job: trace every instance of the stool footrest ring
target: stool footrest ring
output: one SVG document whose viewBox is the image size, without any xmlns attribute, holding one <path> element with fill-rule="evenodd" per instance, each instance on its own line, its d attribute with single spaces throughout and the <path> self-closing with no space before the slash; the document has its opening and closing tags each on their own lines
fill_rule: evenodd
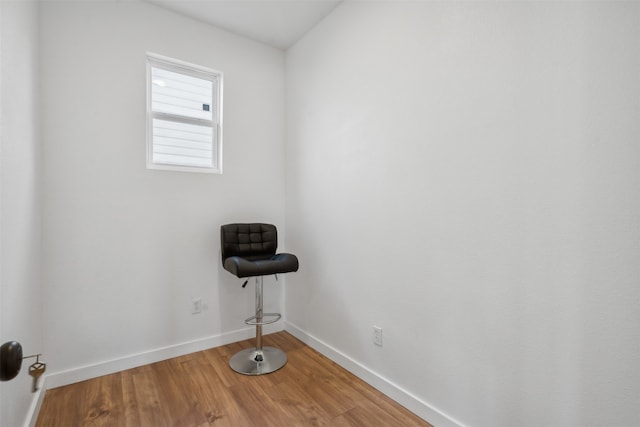
<svg viewBox="0 0 640 427">
<path fill-rule="evenodd" d="M 258 316 L 256 315 L 245 319 L 245 324 L 250 325 L 264 325 L 274 323 L 281 319 L 281 314 L 277 313 L 263 313 L 262 316 L 263 320 L 261 321 L 257 321 Z M 271 320 L 267 320 L 263 319 L 266 317 L 273 317 L 273 319 Z"/>
</svg>

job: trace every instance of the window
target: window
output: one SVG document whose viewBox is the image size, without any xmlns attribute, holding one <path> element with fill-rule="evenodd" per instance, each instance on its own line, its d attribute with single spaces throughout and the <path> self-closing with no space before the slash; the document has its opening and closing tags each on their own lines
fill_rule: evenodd
<svg viewBox="0 0 640 427">
<path fill-rule="evenodd" d="M 147 53 L 147 117 L 148 125 L 147 148 L 147 168 L 155 169 L 217 173 L 222 173 L 222 111 L 222 73 L 217 71 L 154 54 Z"/>
</svg>

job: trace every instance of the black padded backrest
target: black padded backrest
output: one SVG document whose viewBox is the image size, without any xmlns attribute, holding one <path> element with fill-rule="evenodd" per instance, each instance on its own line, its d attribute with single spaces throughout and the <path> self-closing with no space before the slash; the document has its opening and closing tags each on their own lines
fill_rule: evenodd
<svg viewBox="0 0 640 427">
<path fill-rule="evenodd" d="M 277 230 L 275 226 L 271 224 L 257 223 L 236 223 L 221 226 L 221 250 L 223 263 L 226 258 L 233 256 L 237 256 L 251 260 L 254 259 L 267 258 L 276 254 L 277 246 Z"/>
</svg>

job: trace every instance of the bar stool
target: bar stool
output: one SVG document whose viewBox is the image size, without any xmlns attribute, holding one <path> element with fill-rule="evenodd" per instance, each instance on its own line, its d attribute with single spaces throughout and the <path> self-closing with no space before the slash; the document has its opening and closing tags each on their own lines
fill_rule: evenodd
<svg viewBox="0 0 640 427">
<path fill-rule="evenodd" d="M 262 345 L 262 326 L 278 321 L 282 315 L 278 313 L 263 313 L 263 276 L 297 271 L 299 266 L 296 255 L 285 253 L 276 254 L 277 246 L 277 230 L 274 225 L 261 223 L 235 223 L 221 226 L 221 250 L 222 264 L 225 269 L 239 278 L 246 278 L 255 277 L 255 315 L 244 320 L 247 325 L 256 325 L 256 343 L 255 348 L 248 348 L 237 353 L 230 359 L 230 367 L 236 372 L 247 375 L 260 375 L 276 371 L 285 365 L 287 361 L 286 353 L 279 349 Z M 247 285 L 248 280 L 244 282 L 243 287 Z"/>
</svg>

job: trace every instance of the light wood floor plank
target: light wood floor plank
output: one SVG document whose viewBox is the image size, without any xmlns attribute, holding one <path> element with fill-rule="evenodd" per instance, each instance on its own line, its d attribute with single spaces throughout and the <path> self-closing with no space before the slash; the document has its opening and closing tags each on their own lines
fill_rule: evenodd
<svg viewBox="0 0 640 427">
<path fill-rule="evenodd" d="M 332 417 L 306 390 L 302 383 L 294 380 L 290 380 L 279 384 L 270 391 L 271 398 L 275 402 L 282 412 L 286 414 L 291 426 L 303 425 L 304 426 L 322 426 L 327 425 L 326 420 L 330 420 Z"/>
<path fill-rule="evenodd" d="M 82 424 L 89 426 L 101 427 L 110 425 L 110 420 L 122 418 L 122 396 L 121 375 L 116 374 L 97 378 L 96 381 L 86 383 L 86 400 L 91 403 L 89 406 Z"/>
<path fill-rule="evenodd" d="M 47 391 L 36 427 L 104 426 L 147 427 L 177 426 L 194 427 L 247 427 L 364 426 L 371 427 L 380 426 L 425 427 L 429 424 L 325 357 L 285 332 L 264 336 L 264 345 L 281 348 L 288 354 L 288 362 L 285 367 L 271 374 L 260 376 L 247 376 L 236 373 L 228 366 L 228 361 L 235 352 L 254 345 L 253 339 L 192 354 Z"/>
<path fill-rule="evenodd" d="M 122 389 L 124 422 L 123 423 L 124 427 L 136 427 L 141 425 L 138 415 L 138 405 L 135 396 L 132 370 L 122 372 Z"/>
<path fill-rule="evenodd" d="M 138 369 L 133 375 L 133 380 L 134 394 L 138 408 L 138 417 L 141 426 L 154 426 L 161 427 L 171 425 L 171 411 L 169 411 L 168 406 L 163 404 L 161 397 L 158 383 L 156 379 L 156 367 L 152 365 L 148 365 Z"/>
</svg>

